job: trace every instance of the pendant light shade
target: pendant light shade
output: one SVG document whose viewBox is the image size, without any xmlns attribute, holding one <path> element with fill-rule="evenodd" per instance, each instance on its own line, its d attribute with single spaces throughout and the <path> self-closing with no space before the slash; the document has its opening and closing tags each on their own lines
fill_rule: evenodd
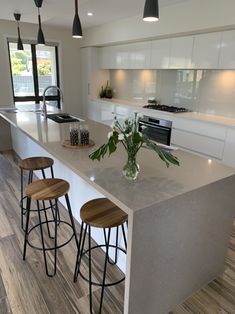
<svg viewBox="0 0 235 314">
<path fill-rule="evenodd" d="M 17 44 L 17 50 L 24 50 L 23 44 L 21 38 L 20 34 L 20 30 L 19 23 L 21 18 L 21 14 L 17 13 L 14 13 L 15 20 L 17 21 L 17 31 L 18 35 Z"/>
<path fill-rule="evenodd" d="M 43 32 L 41 28 L 42 27 L 39 27 L 37 39 L 37 43 L 40 45 L 45 45 L 45 40 Z"/>
<path fill-rule="evenodd" d="M 39 26 L 37 38 L 37 44 L 40 45 L 45 45 L 45 38 L 42 30 L 41 21 L 40 9 L 42 5 L 43 1 L 44 0 L 34 0 L 35 4 L 38 9 L 38 24 Z"/>
<path fill-rule="evenodd" d="M 143 16 L 143 20 L 149 22 L 154 22 L 159 20 L 159 9 L 158 0 L 146 0 L 144 10 Z"/>
<path fill-rule="evenodd" d="M 73 22 L 72 36 L 75 38 L 82 38 L 83 36 L 81 24 L 80 19 L 78 13 L 78 0 L 75 0 L 75 14 Z"/>
</svg>

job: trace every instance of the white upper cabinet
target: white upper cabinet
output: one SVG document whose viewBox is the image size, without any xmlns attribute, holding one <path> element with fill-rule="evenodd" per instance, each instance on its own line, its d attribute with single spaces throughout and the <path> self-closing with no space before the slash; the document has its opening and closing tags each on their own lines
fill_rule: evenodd
<svg viewBox="0 0 235 314">
<path fill-rule="evenodd" d="M 192 36 L 186 36 L 188 37 L 184 37 L 172 38 L 171 43 L 171 49 L 169 67 L 171 69 L 188 69 L 192 68 L 192 57 L 193 47 L 194 37 Z"/>
<path fill-rule="evenodd" d="M 116 56 L 115 46 L 107 46 L 109 47 L 104 47 L 100 48 L 99 55 L 100 53 L 100 67 L 103 69 L 111 69 L 113 68 L 115 64 Z"/>
<path fill-rule="evenodd" d="M 218 68 L 219 58 L 221 43 L 221 33 L 219 32 L 215 32 L 217 33 L 213 33 L 196 35 L 194 39 L 193 57 L 192 60 L 192 68 L 197 69 L 214 69 Z"/>
<path fill-rule="evenodd" d="M 158 40 L 152 41 L 151 50 L 151 54 L 150 69 L 167 69 L 169 68 L 170 50 L 170 46 L 171 42 L 170 39 L 165 39 L 161 40 Z"/>
<path fill-rule="evenodd" d="M 130 56 L 130 63 L 131 69 L 149 69 L 150 67 L 150 62 L 151 46 L 151 42 L 145 42 L 141 43 L 137 43 L 129 45 L 131 46 L 132 59 Z"/>
<path fill-rule="evenodd" d="M 219 63 L 219 68 L 222 69 L 235 69 L 235 30 L 230 30 L 232 31 L 226 31 L 222 32 L 221 51 Z"/>
<path fill-rule="evenodd" d="M 100 65 L 102 69 L 149 69 L 150 65 L 150 56 L 151 42 L 144 42 L 142 43 L 138 43 L 122 45 L 113 46 L 100 48 Z"/>
<path fill-rule="evenodd" d="M 113 61 L 112 68 L 117 69 L 127 69 L 129 65 L 129 45 L 120 45 L 118 46 L 114 46 L 114 57 Z"/>
</svg>

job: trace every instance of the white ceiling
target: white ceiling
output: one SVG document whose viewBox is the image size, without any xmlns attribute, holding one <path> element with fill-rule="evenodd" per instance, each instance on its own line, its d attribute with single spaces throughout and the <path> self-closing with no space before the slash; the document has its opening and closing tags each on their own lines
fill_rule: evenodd
<svg viewBox="0 0 235 314">
<path fill-rule="evenodd" d="M 143 9 L 145 0 L 80 0 L 79 7 L 79 14 L 83 28 L 99 25 L 115 20 L 127 18 L 133 16 L 141 16 L 143 13 Z M 44 0 L 41 11 L 43 24 L 44 23 L 48 25 L 71 27 L 74 13 L 74 0 Z M 34 3 L 34 0 L 0 0 L 0 19 L 14 20 L 13 13 L 18 12 L 22 14 L 21 20 L 25 22 L 37 23 L 37 10 Z M 166 6 L 173 5 L 180 2 L 189 1 L 187 0 L 159 0 L 159 8 Z M 92 17 L 87 16 L 88 11 L 94 14 Z"/>
</svg>

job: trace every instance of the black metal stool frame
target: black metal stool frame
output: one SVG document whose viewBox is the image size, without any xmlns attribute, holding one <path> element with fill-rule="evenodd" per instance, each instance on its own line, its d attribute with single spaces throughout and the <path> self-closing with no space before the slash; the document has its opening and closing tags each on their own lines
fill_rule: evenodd
<svg viewBox="0 0 235 314">
<path fill-rule="evenodd" d="M 65 221 L 60 220 L 61 223 L 65 223 L 71 227 L 73 232 L 71 238 L 62 244 L 58 246 L 57 241 L 58 214 L 59 213 L 58 204 L 58 199 L 55 199 L 55 205 L 53 205 L 55 208 L 55 215 L 54 220 L 51 220 L 43 222 L 41 216 L 41 211 L 44 211 L 44 208 L 40 208 L 39 201 L 37 201 L 37 207 L 39 223 L 32 227 L 29 231 L 29 226 L 31 199 L 30 197 L 27 197 L 26 214 L 27 212 L 26 219 L 26 226 L 24 239 L 23 256 L 23 260 L 27 259 L 26 258 L 26 254 L 27 244 L 36 249 L 43 251 L 44 262 L 47 276 L 51 277 L 55 276 L 57 268 L 57 249 L 61 248 L 67 244 L 71 241 L 74 236 L 75 238 L 76 244 L 78 247 L 78 243 L 76 231 L 69 199 L 67 193 L 63 196 L 65 196 L 66 202 L 71 224 Z M 54 240 L 54 246 L 49 248 L 45 246 L 45 242 L 42 227 L 43 223 L 49 223 L 53 222 L 55 226 L 55 233 L 53 238 Z M 42 245 L 42 247 L 37 247 L 31 244 L 28 239 L 30 232 L 39 226 Z M 54 250 L 53 273 L 49 274 L 48 265 L 46 253 L 47 251 L 51 251 Z M 49 209 L 50 207 L 46 208 Z"/>
<path fill-rule="evenodd" d="M 91 225 L 87 224 L 82 221 L 80 230 L 80 234 L 78 246 L 78 251 L 74 275 L 74 282 L 76 282 L 78 277 L 79 273 L 83 279 L 89 283 L 89 292 L 90 314 L 93 314 L 92 307 L 92 285 L 99 286 L 102 288 L 101 291 L 99 314 L 101 314 L 102 308 L 104 291 L 105 287 L 109 287 L 120 283 L 125 280 L 125 276 L 119 280 L 115 282 L 109 283 L 105 283 L 106 277 L 107 264 L 108 262 L 113 265 L 117 263 L 117 251 L 120 250 L 126 254 L 127 246 L 127 242 L 124 228 L 124 224 L 121 225 L 116 227 L 116 245 L 111 245 L 110 242 L 111 228 L 107 228 L 108 230 L 108 235 L 106 234 L 106 230 L 107 229 L 103 228 L 105 243 L 104 245 L 98 245 L 91 247 Z M 92 282 L 91 256 L 91 250 L 102 247 L 106 247 L 105 258 L 102 283 Z M 89 280 L 81 273 L 80 268 L 81 261 L 83 256 L 88 253 L 89 273 Z M 125 250 L 118 246 L 118 228 L 121 226 L 125 245 Z M 110 262 L 109 251 L 109 247 L 115 248 L 115 258 L 114 262 Z M 88 228 L 88 250 L 84 251 L 85 237 L 86 239 L 87 230 Z M 83 227 L 85 223 L 85 228 Z"/>
<path fill-rule="evenodd" d="M 26 208 L 24 208 L 24 200 L 28 197 L 24 196 L 24 195 L 23 189 L 24 191 L 24 178 L 23 173 L 25 169 L 21 168 L 21 198 L 20 202 L 21 212 L 21 228 L 25 231 L 23 218 L 26 214 Z M 28 184 L 32 183 L 33 181 L 33 176 L 34 170 L 27 170 L 29 171 L 28 180 Z M 47 223 L 48 221 L 46 210 L 49 207 L 45 207 L 45 202 L 43 201 L 44 212 Z M 55 219 L 54 211 L 54 207 L 51 202 L 50 200 L 50 206 L 53 217 Z M 45 170 L 43 169 L 39 169 L 39 171 L 41 170 L 43 178 L 44 179 L 46 179 Z M 51 177 L 54 178 L 53 166 L 50 166 L 51 173 Z M 50 231 L 48 223 L 47 224 L 48 234 L 50 238 L 54 239 L 53 238 L 50 234 Z M 60 221 L 60 214 L 58 210 L 58 218 L 57 222 L 59 225 Z M 31 209 L 31 211 L 37 211 L 37 209 Z"/>
</svg>

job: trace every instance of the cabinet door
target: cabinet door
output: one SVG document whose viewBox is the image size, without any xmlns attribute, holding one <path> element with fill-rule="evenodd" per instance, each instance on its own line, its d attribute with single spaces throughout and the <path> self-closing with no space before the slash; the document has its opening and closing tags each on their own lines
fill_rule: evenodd
<svg viewBox="0 0 235 314">
<path fill-rule="evenodd" d="M 115 104 L 104 101 L 99 103 L 100 113 L 101 111 L 100 121 L 98 121 L 106 125 L 110 126 L 113 121 L 114 117 Z"/>
<path fill-rule="evenodd" d="M 170 59 L 169 68 L 172 69 L 188 69 L 192 67 L 192 56 L 194 37 L 192 36 L 187 36 L 189 37 L 185 37 L 173 38 L 171 41 L 171 48 Z"/>
<path fill-rule="evenodd" d="M 232 31 L 226 31 L 222 32 L 221 51 L 219 63 L 219 68 L 222 69 L 235 69 L 235 30 L 230 30 Z"/>
<path fill-rule="evenodd" d="M 172 129 L 171 144 L 188 150 L 197 153 L 207 156 L 219 159 L 221 160 L 223 155 L 224 143 L 224 141 L 222 140 L 217 139 L 192 133 L 186 131 L 174 129 Z"/>
<path fill-rule="evenodd" d="M 127 69 L 129 66 L 129 45 L 119 45 L 113 47 L 114 59 L 114 63 L 112 68 L 119 69 Z"/>
<path fill-rule="evenodd" d="M 100 105 L 97 101 L 93 100 L 89 100 L 88 102 L 88 106 L 87 115 L 90 120 L 93 120 L 97 122 L 101 122 L 101 109 Z"/>
<path fill-rule="evenodd" d="M 223 159 L 223 163 L 230 166 L 235 167 L 235 129 L 233 128 L 228 128 L 227 130 L 227 134 L 225 142 L 224 152 Z"/>
<path fill-rule="evenodd" d="M 100 68 L 103 69 L 113 69 L 117 68 L 116 65 L 116 53 L 115 46 L 112 46 L 108 47 L 104 47 L 100 48 L 99 54 L 100 64 Z"/>
<path fill-rule="evenodd" d="M 163 40 L 158 40 L 152 41 L 151 46 L 151 55 L 150 68 L 153 69 L 167 69 L 169 68 L 170 52 L 170 39 L 165 39 Z"/>
<path fill-rule="evenodd" d="M 218 68 L 219 58 L 220 49 L 221 45 L 221 33 L 219 32 L 215 33 L 196 35 L 194 41 L 193 56 L 193 60 L 192 64 L 193 68 L 198 69 L 214 69 Z"/>
<path fill-rule="evenodd" d="M 129 57 L 130 63 L 130 69 L 149 69 L 150 65 L 150 54 L 151 42 L 145 42 L 141 43 L 138 43 L 129 45 L 130 49 L 130 53 Z"/>
</svg>

